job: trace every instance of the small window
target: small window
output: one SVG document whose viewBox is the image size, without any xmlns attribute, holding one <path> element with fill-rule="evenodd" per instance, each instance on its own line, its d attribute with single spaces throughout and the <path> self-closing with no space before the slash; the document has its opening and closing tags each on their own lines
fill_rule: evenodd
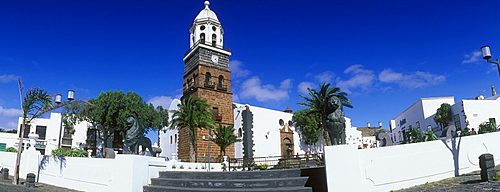
<svg viewBox="0 0 500 192">
<path fill-rule="evenodd" d="M 214 107 L 213 106 L 212 113 L 214 117 L 218 117 L 219 115 L 219 111 L 218 107 Z"/>
<path fill-rule="evenodd" d="M 200 40 L 204 41 L 205 39 L 205 33 L 201 33 L 200 36 Z"/>
<path fill-rule="evenodd" d="M 40 141 L 41 140 L 45 140 L 46 136 L 46 131 L 47 127 L 45 126 L 36 126 L 36 134 L 40 135 L 39 136 Z"/>
<path fill-rule="evenodd" d="M 175 134 L 175 138 L 174 143 L 177 143 L 177 134 Z"/>
<path fill-rule="evenodd" d="M 211 75 L 208 71 L 205 75 L 205 84 L 209 84 L 211 77 Z"/>
<path fill-rule="evenodd" d="M 212 30 L 215 31 L 218 29 L 214 26 L 212 26 Z"/>
<path fill-rule="evenodd" d="M 281 118 L 279 121 L 279 125 L 282 126 L 284 126 L 284 122 Z"/>
<path fill-rule="evenodd" d="M 242 129 L 240 127 L 238 130 L 238 137 L 242 137 Z"/>
<path fill-rule="evenodd" d="M 173 142 L 173 138 L 174 137 L 170 136 L 170 144 L 174 143 Z"/>
<path fill-rule="evenodd" d="M 201 27 L 200 25 L 200 30 L 204 30 L 205 28 L 205 26 L 203 24 Z"/>
</svg>

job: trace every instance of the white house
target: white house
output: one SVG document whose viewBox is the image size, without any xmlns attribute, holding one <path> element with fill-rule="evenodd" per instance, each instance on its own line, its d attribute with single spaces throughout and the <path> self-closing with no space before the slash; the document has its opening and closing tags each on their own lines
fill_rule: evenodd
<svg viewBox="0 0 500 192">
<path fill-rule="evenodd" d="M 443 132 L 446 128 L 442 129 L 434 122 L 434 118 L 436 111 L 442 103 L 447 103 L 451 105 L 452 120 L 451 120 L 450 125 L 454 125 L 459 130 L 463 130 L 466 128 L 473 129 L 477 131 L 479 130 L 479 125 L 484 122 L 496 122 L 496 119 L 500 118 L 500 95 L 495 95 L 484 100 L 484 96 L 480 96 L 475 99 L 465 99 L 455 103 L 454 101 L 454 97 L 444 97 L 422 98 L 404 111 L 393 120 L 390 123 L 391 135 L 394 143 L 398 143 L 404 140 L 404 136 L 410 126 L 417 128 L 421 131 L 431 130 L 439 137 L 445 136 Z"/>
<path fill-rule="evenodd" d="M 78 147 L 85 142 L 87 135 L 87 130 L 90 124 L 86 122 L 82 122 L 74 126 L 74 134 L 69 133 L 65 133 L 62 127 L 61 120 L 61 113 L 50 113 L 50 118 L 37 118 L 32 121 L 30 125 L 26 127 L 23 133 L 20 133 L 20 129 L 18 129 L 17 137 L 22 134 L 24 139 L 24 143 L 28 143 L 28 134 L 32 133 L 36 133 L 40 136 L 35 147 L 42 155 L 45 154 L 50 155 L 52 150 L 56 149 L 59 146 L 67 148 L 71 148 Z M 20 128 L 22 123 L 22 117 L 19 117 L 18 123 L 18 127 Z M 17 139 L 15 147 L 17 148 Z"/>
<path fill-rule="evenodd" d="M 439 127 L 434 121 L 433 118 L 435 115 L 436 111 L 442 103 L 454 104 L 454 97 L 435 97 L 433 98 L 422 98 L 409 107 L 399 115 L 390 123 L 390 127 L 392 138 L 394 143 L 398 143 L 404 140 L 405 135 L 408 131 L 410 126 L 418 129 L 422 131 L 429 129 L 433 130 L 439 138 L 442 131 Z"/>
</svg>

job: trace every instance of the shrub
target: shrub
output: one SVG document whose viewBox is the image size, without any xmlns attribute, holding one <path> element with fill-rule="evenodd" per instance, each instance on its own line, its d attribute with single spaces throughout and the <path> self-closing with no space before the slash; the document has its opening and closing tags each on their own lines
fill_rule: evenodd
<svg viewBox="0 0 500 192">
<path fill-rule="evenodd" d="M 65 152 L 65 156 L 74 157 L 88 157 L 88 152 L 85 150 L 78 148 L 73 148 L 71 149 L 70 149 Z"/>
<path fill-rule="evenodd" d="M 439 139 L 437 137 L 432 130 L 426 130 L 428 131 L 423 131 L 424 135 L 425 133 L 424 140 L 425 141 L 431 141 Z"/>
<path fill-rule="evenodd" d="M 256 165 L 255 168 L 255 169 L 266 170 L 268 166 L 267 164 L 258 164 L 260 165 Z"/>
<path fill-rule="evenodd" d="M 77 157 L 88 157 L 88 152 L 85 150 L 78 148 L 74 148 L 67 150 L 66 150 L 62 148 L 58 148 L 51 151 L 52 155 L 56 156 L 60 156 Z"/>
<path fill-rule="evenodd" d="M 495 123 L 489 122 L 484 122 L 479 125 L 479 129 L 478 134 L 488 133 L 493 132 L 495 132 L 497 129 L 498 128 Z"/>
<path fill-rule="evenodd" d="M 17 153 L 18 152 L 17 149 L 16 149 L 13 147 L 9 147 L 5 149 L 4 152 L 12 152 Z"/>
</svg>

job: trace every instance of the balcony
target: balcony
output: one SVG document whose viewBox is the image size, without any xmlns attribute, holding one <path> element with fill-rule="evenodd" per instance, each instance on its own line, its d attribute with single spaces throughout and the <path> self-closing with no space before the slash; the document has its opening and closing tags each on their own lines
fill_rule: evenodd
<svg viewBox="0 0 500 192">
<path fill-rule="evenodd" d="M 206 80 L 204 85 L 205 87 L 214 89 L 215 87 L 215 82 L 207 81 Z"/>
<path fill-rule="evenodd" d="M 217 122 L 221 122 L 222 120 L 222 116 L 215 116 L 215 121 Z"/>
<path fill-rule="evenodd" d="M 223 85 L 222 83 L 219 83 L 217 87 L 218 90 L 227 91 L 228 90 L 227 85 Z"/>
</svg>

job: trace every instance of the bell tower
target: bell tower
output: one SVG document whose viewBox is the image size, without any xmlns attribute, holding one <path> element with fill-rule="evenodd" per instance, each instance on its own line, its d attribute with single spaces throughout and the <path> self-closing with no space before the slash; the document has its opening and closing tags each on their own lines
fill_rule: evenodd
<svg viewBox="0 0 500 192">
<path fill-rule="evenodd" d="M 223 47 L 223 37 L 224 31 L 221 24 L 216 15 L 209 7 L 209 1 L 205 1 L 205 8 L 198 14 L 190 28 L 190 48 L 185 55 L 183 59 L 185 63 L 184 70 L 183 93 L 183 98 L 190 96 L 196 97 L 207 100 L 207 103 L 211 105 L 211 109 L 214 115 L 216 124 L 220 124 L 227 126 L 234 124 L 234 118 L 232 106 L 232 101 L 231 84 L 229 66 L 229 56 L 232 54 L 228 48 Z M 187 131 L 181 129 L 179 133 L 178 154 L 180 158 L 185 158 L 189 157 L 189 136 Z M 207 157 L 208 150 L 207 141 L 202 140 L 203 135 L 210 135 L 208 130 L 197 131 L 196 140 L 198 159 Z M 219 149 L 217 145 L 211 143 L 210 157 L 216 157 L 219 153 Z M 234 146 L 232 145 L 226 149 L 226 155 L 234 157 Z"/>
</svg>

